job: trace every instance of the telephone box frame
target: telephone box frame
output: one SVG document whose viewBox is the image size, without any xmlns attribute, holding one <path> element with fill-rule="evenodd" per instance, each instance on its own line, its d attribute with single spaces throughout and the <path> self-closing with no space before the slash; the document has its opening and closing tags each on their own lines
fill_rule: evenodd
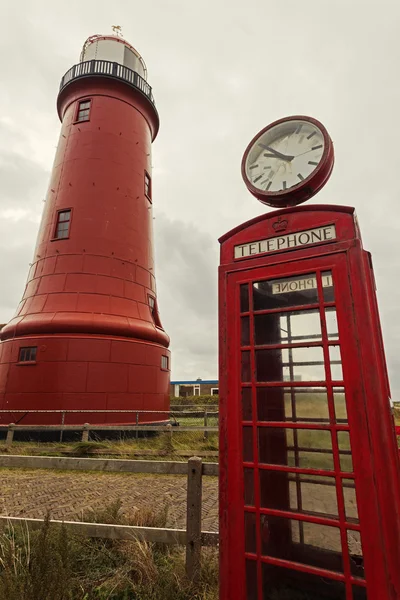
<svg viewBox="0 0 400 600">
<path fill-rule="evenodd" d="M 394 600 L 400 596 L 400 522 L 398 503 L 400 498 L 399 459 L 390 402 L 390 392 L 379 319 L 371 257 L 363 248 L 353 207 L 315 205 L 273 211 L 241 225 L 221 237 L 221 259 L 219 273 L 220 439 L 220 600 L 247 600 L 245 584 L 244 557 L 243 495 L 241 421 L 238 417 L 240 379 L 238 357 L 239 283 L 257 281 L 268 269 L 272 277 L 294 275 L 314 270 L 321 264 L 324 268 L 340 264 L 339 288 L 348 290 L 348 302 L 337 304 L 338 320 L 349 324 L 343 346 L 345 350 L 343 358 L 344 381 L 355 391 L 347 406 L 359 515 L 359 529 L 362 539 L 365 573 L 365 583 L 352 576 L 345 562 L 343 575 L 332 577 L 345 585 L 345 600 L 353 600 L 353 586 L 357 584 L 366 589 L 369 600 Z M 299 232 L 334 223 L 337 239 L 324 243 L 234 259 L 234 247 L 276 237 Z M 264 600 L 259 566 L 255 599 Z M 269 563 L 291 568 L 285 561 L 270 558 Z M 318 574 L 314 568 L 296 565 L 299 571 Z"/>
</svg>

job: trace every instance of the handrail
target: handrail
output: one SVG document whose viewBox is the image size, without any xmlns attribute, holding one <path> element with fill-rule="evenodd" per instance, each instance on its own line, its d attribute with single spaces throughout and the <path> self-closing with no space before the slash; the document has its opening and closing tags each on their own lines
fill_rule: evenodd
<svg viewBox="0 0 400 600">
<path fill-rule="evenodd" d="M 60 88 L 60 92 L 72 81 L 81 78 L 96 75 L 119 79 L 127 83 L 141 92 L 148 98 L 155 108 L 155 104 L 151 86 L 135 71 L 127 67 L 116 62 L 92 59 L 93 60 L 86 61 L 76 64 L 67 71 L 61 79 Z"/>
</svg>

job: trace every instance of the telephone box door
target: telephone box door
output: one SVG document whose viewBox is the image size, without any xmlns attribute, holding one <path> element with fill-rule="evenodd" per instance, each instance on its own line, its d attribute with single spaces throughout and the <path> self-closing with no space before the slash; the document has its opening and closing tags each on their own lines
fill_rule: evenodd
<svg viewBox="0 0 400 600">
<path fill-rule="evenodd" d="M 220 489 L 221 569 L 230 576 L 223 578 L 221 597 L 238 600 L 309 599 L 359 600 L 367 598 L 367 588 L 376 589 L 377 581 L 368 580 L 368 563 L 364 570 L 363 545 L 372 548 L 368 560 L 375 563 L 370 576 L 383 582 L 386 576 L 379 552 L 379 530 L 371 537 L 371 528 L 362 529 L 376 510 L 373 471 L 369 460 L 368 430 L 362 385 L 346 252 L 311 259 L 223 274 L 221 291 L 226 303 L 221 344 L 221 382 L 227 402 L 221 408 L 221 469 Z M 366 492 L 370 495 L 368 502 L 360 500 Z"/>
</svg>

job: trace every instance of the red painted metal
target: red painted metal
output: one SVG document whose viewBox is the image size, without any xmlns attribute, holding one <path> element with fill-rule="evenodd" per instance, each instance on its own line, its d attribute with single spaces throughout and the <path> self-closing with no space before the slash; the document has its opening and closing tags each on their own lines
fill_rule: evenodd
<svg viewBox="0 0 400 600">
<path fill-rule="evenodd" d="M 315 598 L 394 600 L 400 597 L 400 518 L 398 507 L 400 496 L 400 464 L 389 398 L 390 394 L 370 256 L 363 249 L 353 207 L 307 206 L 265 214 L 241 225 L 221 238 L 221 264 L 219 272 L 220 416 L 220 600 L 264 600 L 270 597 L 271 587 L 291 584 Z M 288 380 L 275 374 L 267 381 L 257 374 L 260 351 L 276 351 L 287 354 L 290 365 L 290 353 L 302 346 L 304 353 L 321 349 L 326 378 L 296 380 L 291 370 Z M 315 273 L 318 303 L 268 307 L 253 306 L 254 282 L 299 277 Z M 259 344 L 255 336 L 257 317 L 263 315 L 270 319 L 270 327 L 282 328 L 279 315 L 300 314 L 312 309 L 319 317 L 321 332 L 318 340 L 307 339 L 302 342 L 290 339 Z M 337 239 L 304 247 L 234 258 L 234 247 L 334 224 Z M 316 418 L 297 418 L 292 406 L 301 391 L 311 387 L 327 394 L 327 415 L 318 419 L 318 407 L 315 403 Z M 335 515 L 325 509 L 311 510 L 305 482 L 317 489 L 335 489 Z M 347 415 L 344 419 L 336 413 L 335 394 L 340 388 L 345 392 Z M 329 446 L 304 444 L 301 440 L 319 432 L 329 440 Z M 340 350 L 342 373 L 340 380 L 329 357 L 333 347 Z M 336 307 L 338 335 L 329 334 L 327 314 Z M 334 297 L 324 295 L 323 274 L 331 273 Z M 350 515 L 349 490 L 354 489 L 358 518 Z M 293 412 L 286 415 L 283 389 L 289 389 Z M 248 307 L 240 308 L 240 286 L 249 294 Z M 251 355 L 249 372 L 246 355 L 242 380 L 241 352 Z M 267 407 L 272 404 L 273 416 L 267 418 L 258 413 Z M 335 533 L 318 539 L 320 526 Z M 276 222 L 282 227 L 282 219 L 286 220 L 284 233 L 276 234 Z M 312 458 L 310 463 L 295 462 L 308 453 Z M 251 399 L 242 416 L 242 389 L 247 403 Z M 244 318 L 246 336 L 242 340 L 241 322 Z M 348 431 L 350 446 L 342 447 Z M 287 462 L 291 452 L 295 463 Z M 269 363 L 269 374 L 276 367 Z"/>
<path fill-rule="evenodd" d="M 159 123 L 158 115 L 152 103 L 141 91 L 112 76 L 89 75 L 70 81 L 60 92 L 57 105 L 62 127 L 33 259 L 23 297 L 14 317 L 1 331 L 0 360 L 0 408 L 10 410 L 9 416 L 1 415 L 0 422 L 54 423 L 54 415 L 24 418 L 12 413 L 12 409 L 106 409 L 169 410 L 169 371 L 161 368 L 162 355 L 169 357 L 169 339 L 161 325 L 157 311 L 152 232 L 152 206 L 144 192 L 144 173 L 151 173 L 151 144 L 157 134 Z M 72 209 L 68 239 L 54 239 L 57 214 L 61 209 Z M 37 346 L 36 362 L 28 364 L 19 363 L 19 349 L 27 346 Z M 78 102 L 91 99 L 89 121 L 75 122 Z M 91 422 L 131 422 L 132 415 L 94 416 Z M 154 299 L 156 310 L 149 307 L 149 296 Z M 76 422 L 83 423 L 87 416 L 76 416 Z M 154 420 L 160 420 L 160 415 L 154 415 Z"/>
<path fill-rule="evenodd" d="M 278 208 L 297 205 L 306 201 L 316 194 L 327 182 L 333 169 L 334 163 L 334 150 L 333 143 L 326 129 L 321 122 L 308 116 L 294 115 L 294 116 L 282 118 L 270 124 L 256 134 L 247 147 L 242 160 L 241 170 L 244 181 L 251 194 L 263 203 Z M 324 139 L 324 150 L 321 160 L 315 170 L 306 178 L 295 186 L 286 191 L 267 191 L 256 188 L 246 175 L 246 161 L 249 153 L 254 144 L 265 132 L 282 123 L 296 120 L 307 121 L 313 124 L 320 129 Z"/>
</svg>

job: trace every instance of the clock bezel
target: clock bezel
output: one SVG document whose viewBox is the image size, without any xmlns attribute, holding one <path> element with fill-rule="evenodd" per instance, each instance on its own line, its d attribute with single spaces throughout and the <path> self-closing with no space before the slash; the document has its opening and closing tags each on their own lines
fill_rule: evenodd
<svg viewBox="0 0 400 600">
<path fill-rule="evenodd" d="M 258 200 L 267 205 L 277 208 L 281 208 L 293 206 L 303 203 L 312 197 L 325 185 L 331 174 L 334 163 L 334 151 L 332 141 L 325 127 L 321 122 L 314 118 L 302 115 L 296 115 L 282 118 L 273 122 L 257 133 L 248 145 L 243 156 L 241 168 L 243 179 L 248 189 Z M 246 174 L 246 163 L 249 153 L 259 138 L 264 135 L 267 131 L 281 124 L 298 120 L 308 122 L 318 128 L 322 133 L 324 141 L 324 150 L 320 161 L 318 165 L 311 174 L 302 181 L 286 190 L 272 191 L 261 190 L 254 186 Z"/>
</svg>

